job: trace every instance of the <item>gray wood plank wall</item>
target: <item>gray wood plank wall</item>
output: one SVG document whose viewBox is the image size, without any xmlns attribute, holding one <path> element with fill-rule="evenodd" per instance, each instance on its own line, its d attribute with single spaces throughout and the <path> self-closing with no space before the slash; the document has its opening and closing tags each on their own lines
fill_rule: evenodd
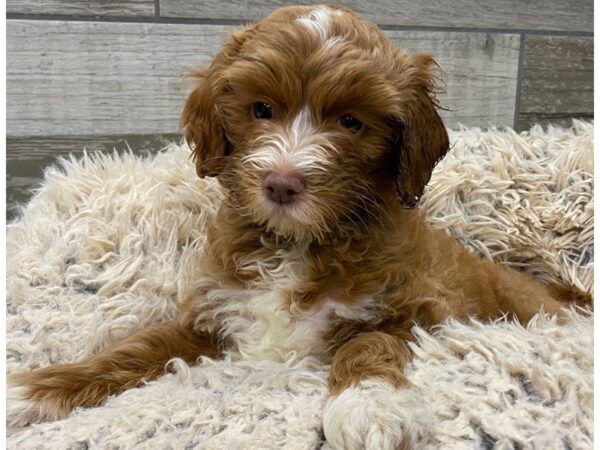
<svg viewBox="0 0 600 450">
<path fill-rule="evenodd" d="M 121 17 L 124 16 L 154 16 L 156 11 L 156 2 L 153 0 L 87 0 L 83 1 L 73 0 L 7 0 L 7 5 L 6 9 L 7 13 L 28 14 L 36 15 L 41 14 L 72 15 L 91 15 Z"/>
<path fill-rule="evenodd" d="M 590 13 L 592 6 L 592 0 L 570 0 L 561 2 L 556 0 L 483 0 L 479 1 L 467 0 L 427 0 L 413 1 L 381 0 L 377 1 L 359 0 L 350 0 L 333 3 L 341 3 L 380 25 L 423 27 L 476 28 L 581 31 L 593 32 L 593 17 Z M 307 0 L 299 2 L 294 0 L 251 1 L 245 0 L 222 1 L 218 0 L 160 0 L 160 16 L 169 17 L 194 17 L 224 19 L 236 18 L 252 20 L 265 15 L 277 7 L 298 4 L 320 4 L 325 2 L 318 0 Z"/>
<path fill-rule="evenodd" d="M 541 121 L 558 123 L 566 126 L 574 116 L 588 119 L 593 117 L 593 38 L 561 36 L 526 36 L 525 44 L 521 98 L 518 122 L 518 129 L 528 129 L 533 124 Z"/>
<path fill-rule="evenodd" d="M 133 150 L 157 149 L 169 139 L 177 139 L 179 113 L 189 87 L 184 81 L 185 72 L 196 65 L 206 65 L 231 30 L 249 20 L 262 17 L 276 7 L 297 3 L 290 0 L 254 1 L 242 0 L 90 0 L 7 0 L 7 197 L 9 209 L 25 201 L 42 174 L 42 168 L 53 162 L 56 156 L 85 148 L 102 151 L 125 148 L 125 140 Z M 510 126 L 523 131 L 535 123 L 555 123 L 567 125 L 573 117 L 593 118 L 593 0 L 482 0 L 478 2 L 467 0 L 380 1 L 349 0 L 342 3 L 381 25 L 391 40 L 410 51 L 428 51 L 434 55 L 441 67 L 445 91 L 440 97 L 447 126 Z M 321 3 L 309 0 L 303 4 Z"/>
</svg>

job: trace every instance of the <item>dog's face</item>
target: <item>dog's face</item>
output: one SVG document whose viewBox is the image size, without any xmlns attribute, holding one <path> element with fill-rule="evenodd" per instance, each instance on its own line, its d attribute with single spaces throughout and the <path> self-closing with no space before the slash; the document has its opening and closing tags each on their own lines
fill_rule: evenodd
<svg viewBox="0 0 600 450">
<path fill-rule="evenodd" d="M 218 175 L 221 182 L 229 191 L 232 204 L 245 216 L 278 235 L 295 239 L 322 239 L 346 224 L 356 226 L 373 222 L 381 213 L 383 198 L 393 192 L 407 208 L 416 206 L 435 164 L 448 150 L 447 134 L 436 108 L 433 92 L 434 80 L 431 69 L 435 64 L 430 55 L 418 54 L 409 56 L 394 48 L 373 24 L 342 8 L 319 6 L 281 8 L 263 20 L 233 35 L 208 70 L 195 73 L 200 83 L 187 100 L 182 119 L 187 141 L 193 149 L 199 176 Z"/>
</svg>

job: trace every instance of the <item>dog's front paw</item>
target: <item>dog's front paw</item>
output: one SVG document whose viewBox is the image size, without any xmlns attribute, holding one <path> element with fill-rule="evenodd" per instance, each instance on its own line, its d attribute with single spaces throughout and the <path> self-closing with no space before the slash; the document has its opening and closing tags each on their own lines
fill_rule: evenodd
<svg viewBox="0 0 600 450">
<path fill-rule="evenodd" d="M 60 409 L 59 405 L 54 405 L 51 399 L 45 399 L 45 401 L 37 401 L 32 398 L 30 389 L 25 382 L 17 377 L 9 376 L 7 380 L 6 403 L 6 424 L 8 429 L 26 426 L 31 423 L 61 418 L 63 415 L 59 413 Z"/>
<path fill-rule="evenodd" d="M 61 419 L 67 416 L 73 407 L 77 405 L 77 396 L 79 391 L 76 378 L 70 375 L 68 366 L 51 366 L 30 372 L 7 375 L 6 423 L 8 428 L 22 427 L 35 422 L 50 421 Z"/>
<path fill-rule="evenodd" d="M 412 389 L 396 389 L 381 379 L 369 379 L 361 382 L 357 385 L 346 389 L 337 396 L 328 399 L 323 416 L 324 432 L 329 444 L 336 450 L 390 450 L 415 448 L 416 440 L 426 432 L 425 422 L 428 415 L 417 393 Z"/>
</svg>

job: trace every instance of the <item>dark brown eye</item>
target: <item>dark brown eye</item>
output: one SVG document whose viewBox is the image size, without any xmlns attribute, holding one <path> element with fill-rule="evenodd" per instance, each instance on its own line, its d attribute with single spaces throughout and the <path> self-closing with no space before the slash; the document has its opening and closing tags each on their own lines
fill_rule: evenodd
<svg viewBox="0 0 600 450">
<path fill-rule="evenodd" d="M 256 118 L 261 119 L 268 119 L 272 118 L 272 106 L 266 103 L 260 102 L 258 102 L 253 104 L 253 113 Z"/>
<path fill-rule="evenodd" d="M 350 114 L 346 114 L 342 116 L 341 116 L 338 121 L 340 125 L 346 128 L 347 128 L 354 133 L 359 131 L 362 127 L 363 126 L 361 122 Z"/>
</svg>

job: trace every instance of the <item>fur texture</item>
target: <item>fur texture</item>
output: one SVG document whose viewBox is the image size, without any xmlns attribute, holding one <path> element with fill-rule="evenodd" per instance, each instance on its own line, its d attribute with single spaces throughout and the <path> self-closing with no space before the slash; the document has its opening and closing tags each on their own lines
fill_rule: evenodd
<svg viewBox="0 0 600 450">
<path fill-rule="evenodd" d="M 174 148 L 145 162 L 128 155 L 118 158 L 99 157 L 65 164 L 65 173 L 50 169 L 45 184 L 18 222 L 10 226 L 8 238 L 9 337 L 8 346 L 8 372 L 60 362 L 76 361 L 139 329 L 174 318 L 174 302 L 196 289 L 197 266 L 204 242 L 204 225 L 212 219 L 223 192 L 213 180 L 196 180 L 184 149 Z M 526 330 L 513 324 L 465 325 L 452 322 L 439 329 L 433 337 L 416 330 L 419 346 L 410 345 L 415 359 L 405 373 L 433 411 L 422 446 L 445 448 L 479 444 L 556 446 L 558 442 L 576 448 L 589 448 L 591 431 L 591 319 L 575 315 L 569 324 L 561 327 L 540 319 Z M 526 266 L 546 281 L 558 281 L 557 272 L 569 283 L 590 291 L 592 278 L 592 127 L 578 122 L 572 130 L 553 129 L 546 135 L 539 128 L 519 137 L 511 131 L 482 133 L 476 130 L 450 134 L 455 150 L 436 174 L 424 203 L 430 223 L 450 226 L 451 231 L 468 242 L 473 250 L 514 265 Z M 150 447 L 201 442 L 210 449 L 227 442 L 272 449 L 287 442 L 290 448 L 313 448 L 319 438 L 320 414 L 317 404 L 325 405 L 326 372 L 317 369 L 321 364 L 309 359 L 296 366 L 259 362 L 233 362 L 229 359 L 190 369 L 176 361 L 177 372 L 191 380 L 190 393 L 172 374 L 140 390 L 129 391 L 99 408 L 80 411 L 61 423 L 32 426 L 8 439 L 12 448 L 31 448 L 49 439 L 69 445 L 92 436 L 90 443 L 131 445 L 133 439 Z M 242 395 L 255 401 L 261 391 L 269 397 L 244 410 Z M 259 431 L 272 420 L 285 422 L 273 432 Z M 258 378 L 248 377 L 241 390 L 233 389 L 254 367 Z M 219 392 L 230 401 L 211 400 L 210 392 Z M 249 433 L 239 435 L 239 423 L 250 423 Z M 139 411 L 156 397 L 158 406 Z M 487 200 L 500 198 L 501 202 L 490 208 Z M 230 385 L 221 376 L 233 372 Z M 286 385 L 285 400 L 276 395 Z M 9 413 L 20 406 L 15 402 L 8 405 Z M 261 411 L 271 411 L 261 423 Z M 114 416 L 128 419 L 115 423 Z M 552 363 L 560 356 L 561 366 Z M 252 378 L 261 382 L 253 388 Z M 528 208 L 514 207 L 527 202 Z"/>
<path fill-rule="evenodd" d="M 9 394 L 22 409 L 8 415 L 10 426 L 64 418 L 75 408 L 101 405 L 107 398 L 160 376 L 170 360 L 178 357 L 191 364 L 198 358 L 232 354 L 247 359 L 286 361 L 311 355 L 331 365 L 328 406 L 323 415 L 326 436 L 333 448 L 412 449 L 427 427 L 419 425 L 411 383 L 404 373 L 411 356 L 412 327 L 416 324 L 430 331 L 448 318 L 494 320 L 507 314 L 525 324 L 542 309 L 564 323 L 572 318 L 566 308 L 575 301 L 591 301 L 591 295 L 565 283 L 541 284 L 529 275 L 476 257 L 443 231 L 428 226 L 417 207 L 435 166 L 450 149 L 448 134 L 437 111 L 435 60 L 428 54 L 408 54 L 394 47 L 377 26 L 341 6 L 284 7 L 231 35 L 206 71 L 197 71 L 198 85 L 188 98 L 181 120 L 200 177 L 214 173 L 227 193 L 209 226 L 192 291 L 180 301 L 176 320 L 143 330 L 85 360 L 9 375 Z"/>
<path fill-rule="evenodd" d="M 363 380 L 343 390 L 337 396 L 330 396 L 324 408 L 324 433 L 329 445 L 337 448 L 350 450 L 405 449 L 412 449 L 427 433 L 430 413 L 427 406 L 423 404 L 419 393 L 409 388 L 398 389 L 385 381 L 385 378 L 379 377 Z"/>
</svg>

